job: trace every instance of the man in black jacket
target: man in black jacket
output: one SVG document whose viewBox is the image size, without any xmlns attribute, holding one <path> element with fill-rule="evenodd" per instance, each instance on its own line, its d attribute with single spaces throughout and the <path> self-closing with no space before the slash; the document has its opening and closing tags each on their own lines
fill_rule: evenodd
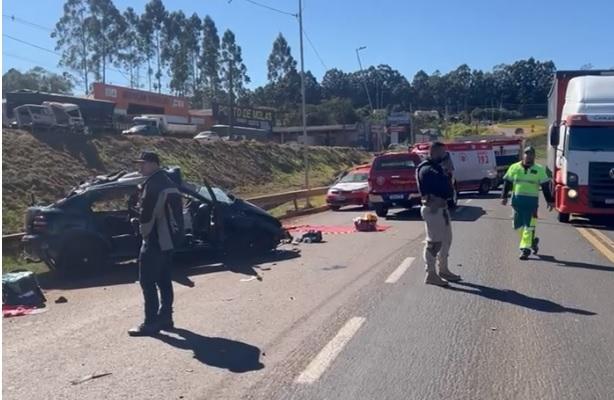
<svg viewBox="0 0 614 400">
<path fill-rule="evenodd" d="M 129 330 L 129 336 L 143 336 L 156 334 L 159 330 L 172 329 L 174 325 L 172 317 L 173 290 L 171 277 L 172 259 L 172 251 L 174 247 L 174 242 L 183 234 L 182 205 L 181 195 L 176 184 L 172 181 L 164 170 L 160 169 L 160 161 L 157 154 L 150 152 L 143 152 L 136 162 L 140 164 L 140 173 L 148 178 L 143 184 L 140 200 L 139 230 L 142 237 L 142 243 L 139 259 L 139 278 L 144 297 L 145 319 L 143 324 Z M 160 299 L 158 295 L 158 288 L 160 292 Z"/>
<path fill-rule="evenodd" d="M 455 282 L 461 280 L 460 276 L 452 273 L 448 267 L 448 256 L 452 241 L 452 234 L 451 221 L 448 206 L 452 200 L 454 193 L 450 177 L 443 168 L 441 163 L 446 153 L 445 144 L 438 142 L 431 144 L 428 158 L 417 167 L 416 174 L 417 180 L 422 200 L 421 214 L 425 223 L 426 237 L 426 242 L 423 255 L 426 266 L 426 274 L 425 283 L 440 286 L 448 286 L 448 281 Z M 437 264 L 439 272 L 437 274 L 436 266 Z"/>
</svg>

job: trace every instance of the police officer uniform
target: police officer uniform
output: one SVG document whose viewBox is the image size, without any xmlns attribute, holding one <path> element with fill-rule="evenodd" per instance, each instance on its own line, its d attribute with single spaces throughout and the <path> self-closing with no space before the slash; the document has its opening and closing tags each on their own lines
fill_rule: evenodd
<svg viewBox="0 0 614 400">
<path fill-rule="evenodd" d="M 418 184 L 422 200 L 421 215 L 425 223 L 426 241 L 423 253 L 423 257 L 425 264 L 426 274 L 425 283 L 441 286 L 447 286 L 449 280 L 453 282 L 461 280 L 460 276 L 452 273 L 448 267 L 448 256 L 452 241 L 452 233 L 451 220 L 448 206 L 454 195 L 454 190 L 449 177 L 439 161 L 428 159 L 419 165 L 416 172 Z"/>
</svg>

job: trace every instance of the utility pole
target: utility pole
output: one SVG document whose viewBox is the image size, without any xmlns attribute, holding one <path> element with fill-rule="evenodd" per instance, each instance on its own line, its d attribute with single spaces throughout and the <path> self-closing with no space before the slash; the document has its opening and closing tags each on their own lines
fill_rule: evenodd
<svg viewBox="0 0 614 400">
<path fill-rule="evenodd" d="M 366 46 L 361 46 L 355 50 L 356 52 L 358 62 L 362 77 L 363 77 L 363 82 L 367 96 L 370 107 L 372 114 L 374 110 L 373 105 L 370 94 L 368 88 L 365 76 L 364 77 L 364 72 L 361 61 L 360 57 L 359 52 L 367 48 Z"/>
<path fill-rule="evenodd" d="M 228 96 L 228 116 L 227 135 L 229 138 L 233 138 L 234 110 L 234 95 L 233 90 L 234 92 L 233 72 L 232 67 L 233 69 L 233 64 L 230 58 L 226 58 L 221 61 L 228 63 L 228 72 L 227 74 L 229 87 Z"/>
<path fill-rule="evenodd" d="M 230 111 L 229 120 L 229 137 L 233 137 L 234 126 L 233 128 L 234 122 L 234 93 L 233 70 L 232 72 L 233 64 L 229 61 L 229 69 L 228 67 L 229 75 L 229 90 L 230 102 L 229 107 Z"/>
<path fill-rule="evenodd" d="M 305 189 L 309 191 L 309 170 L 308 147 L 308 138 L 306 128 L 306 105 L 305 82 L 304 59 L 303 32 L 303 21 L 302 14 L 303 16 L 302 0 L 299 0 L 299 13 L 298 11 L 300 38 L 300 54 L 301 76 L 301 86 L 302 108 L 302 127 L 304 146 L 303 150 L 305 175 Z M 310 207 L 310 200 L 307 196 L 307 207 Z"/>
</svg>

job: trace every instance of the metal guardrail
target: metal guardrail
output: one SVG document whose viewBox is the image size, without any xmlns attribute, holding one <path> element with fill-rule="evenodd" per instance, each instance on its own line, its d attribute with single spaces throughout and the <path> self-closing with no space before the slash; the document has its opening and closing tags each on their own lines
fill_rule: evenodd
<svg viewBox="0 0 614 400">
<path fill-rule="evenodd" d="M 253 198 L 246 200 L 266 210 L 269 210 L 286 203 L 293 202 L 295 207 L 295 210 L 298 211 L 298 200 L 316 196 L 327 194 L 328 187 L 313 188 L 315 189 L 294 191 L 270 195 L 266 195 Z"/>
<path fill-rule="evenodd" d="M 322 195 L 327 193 L 328 187 L 321 187 L 308 190 L 301 190 L 269 195 L 260 196 L 252 198 L 246 199 L 245 200 L 266 210 L 268 210 L 290 202 L 294 202 L 295 211 L 299 211 L 298 200 L 316 196 Z M 25 233 L 21 232 L 22 233 L 15 233 L 2 236 L 2 246 L 10 249 L 18 245 Z"/>
</svg>

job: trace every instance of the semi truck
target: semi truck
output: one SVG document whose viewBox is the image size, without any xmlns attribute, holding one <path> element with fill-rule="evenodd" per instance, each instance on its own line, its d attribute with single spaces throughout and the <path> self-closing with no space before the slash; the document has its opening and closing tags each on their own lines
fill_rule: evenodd
<svg viewBox="0 0 614 400">
<path fill-rule="evenodd" d="M 146 114 L 133 118 L 133 126 L 129 129 L 123 131 L 122 134 L 128 135 L 133 134 L 141 134 L 150 135 L 159 134 L 163 135 L 182 134 L 187 134 L 192 135 L 196 133 L 198 129 L 197 125 L 182 123 L 174 123 L 170 121 L 168 116 L 159 114 Z"/>
<path fill-rule="evenodd" d="M 16 107 L 14 111 L 17 127 L 21 128 L 38 129 L 60 128 L 75 133 L 86 133 L 83 117 L 78 106 L 74 104 L 44 101 L 41 105 L 33 104 L 26 104 Z"/>
<path fill-rule="evenodd" d="M 614 70 L 587 70 L 585 71 L 559 71 L 555 73 L 553 85 L 549 95 L 548 121 L 547 166 L 551 174 L 555 198 L 555 207 L 558 212 L 558 221 L 568 223 L 571 215 L 598 216 L 614 215 Z"/>
<path fill-rule="evenodd" d="M 19 106 L 28 105 L 41 105 L 45 102 L 50 103 L 56 103 L 69 104 L 78 107 L 80 117 L 90 133 L 98 133 L 109 132 L 116 129 L 115 122 L 115 103 L 110 101 L 100 100 L 62 94 L 25 90 L 6 93 L 6 115 L 9 120 L 18 120 L 13 110 Z M 72 114 L 77 114 L 73 109 L 67 111 Z"/>
</svg>

